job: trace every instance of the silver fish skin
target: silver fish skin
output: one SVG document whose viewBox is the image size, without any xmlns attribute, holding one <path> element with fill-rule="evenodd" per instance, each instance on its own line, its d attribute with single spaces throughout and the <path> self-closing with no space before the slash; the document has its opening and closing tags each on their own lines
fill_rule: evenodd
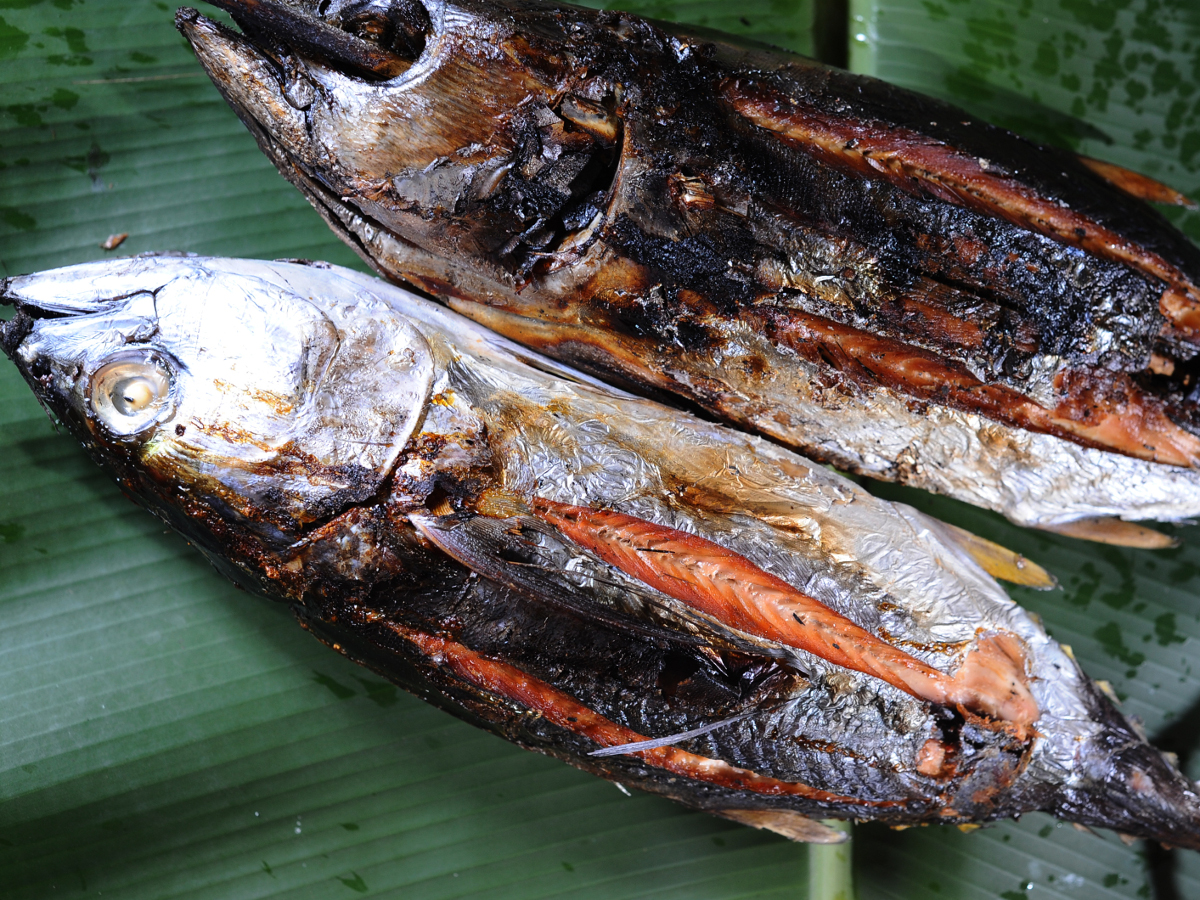
<svg viewBox="0 0 1200 900">
<path fill-rule="evenodd" d="M 998 511 L 1019 524 L 1083 534 L 1090 519 L 1182 521 L 1200 514 L 1200 426 L 1189 384 L 1200 337 L 1200 252 L 1136 196 L 1187 202 L 1167 188 L 1115 167 L 1034 145 L 939 102 L 787 54 L 736 47 L 719 37 L 631 17 L 522 0 L 415 0 L 333 3 L 219 0 L 246 31 L 239 35 L 185 9 L 176 20 L 211 78 L 284 176 L 301 189 L 339 235 L 385 277 L 417 287 L 515 340 L 642 392 L 678 395 L 717 415 L 855 472 L 914 485 Z M 1116 525 L 1107 538 L 1134 544 L 1148 535 Z"/>
<path fill-rule="evenodd" d="M 17 311 L 0 329 L 0 344 L 44 404 L 133 498 L 181 532 L 237 584 L 290 605 L 303 625 L 325 642 L 429 700 L 521 744 L 600 775 L 798 839 L 835 840 L 813 817 L 869 819 L 894 824 L 987 821 L 1041 808 L 1073 821 L 1200 848 L 1200 801 L 1195 786 L 1137 734 L 1060 646 L 981 569 L 954 530 L 904 505 L 880 500 L 845 478 L 773 444 L 619 391 L 500 337 L 442 307 L 368 276 L 323 264 L 158 256 L 85 264 L 0 282 L 0 299 Z M 647 740 L 664 743 L 631 752 L 620 748 Z"/>
</svg>

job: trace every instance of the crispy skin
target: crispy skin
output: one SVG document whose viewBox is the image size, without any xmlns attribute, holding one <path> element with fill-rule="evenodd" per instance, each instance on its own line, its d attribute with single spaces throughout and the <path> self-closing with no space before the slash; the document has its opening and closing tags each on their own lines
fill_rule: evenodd
<svg viewBox="0 0 1200 900">
<path fill-rule="evenodd" d="M 214 79 L 281 171 L 306 193 L 332 226 L 385 276 L 417 286 L 512 337 L 623 383 L 671 393 L 853 469 L 954 492 L 947 485 L 920 478 L 922 446 L 911 447 L 914 460 L 877 464 L 851 434 L 858 411 L 877 408 L 876 390 L 917 416 L 943 409 L 985 420 L 957 419 L 986 441 L 990 423 L 1168 467 L 1194 468 L 1200 458 L 1194 358 L 1200 348 L 1200 251 L 1138 197 L 1182 202 L 1147 179 L 1030 142 L 934 100 L 793 56 L 743 48 L 621 14 L 555 7 L 527 0 L 461 0 L 430 24 L 427 48 L 404 77 L 368 84 L 322 51 L 254 44 L 260 26 L 249 6 L 234 15 L 247 25 L 250 43 L 184 12 L 179 21 Z M 336 85 L 304 108 L 253 101 L 284 85 L 237 74 L 240 61 L 255 53 L 297 81 Z M 801 380 L 823 410 L 820 424 L 778 385 Z M 1110 503 L 1086 501 L 1086 514 L 1126 515 Z"/>
<path fill-rule="evenodd" d="M 898 771 L 871 758 L 886 753 L 887 737 L 849 730 L 839 739 L 805 734 L 817 724 L 796 728 L 796 710 L 774 707 L 770 699 L 786 677 L 776 661 L 727 654 L 717 667 L 689 647 L 644 640 L 625 630 L 562 612 L 534 597 L 470 575 L 459 565 L 425 554 L 381 529 L 375 534 L 407 558 L 408 566 L 366 596 L 342 598 L 335 583 L 323 578 L 325 600 L 311 599 L 296 613 L 319 638 L 433 701 L 516 742 L 559 756 L 582 768 L 708 809 L 790 809 L 816 815 L 839 813 L 901 823 L 939 817 L 942 806 L 952 802 L 958 816 L 1007 815 L 1008 805 L 1030 799 L 999 795 L 994 787 L 1012 783 L 1023 764 L 1028 745 L 1006 734 L 948 717 L 945 731 L 934 735 L 955 762 L 932 772 Z M 603 759 L 587 757 L 589 750 L 687 730 L 735 711 L 756 709 L 749 719 L 682 745 Z M 748 736 L 784 727 L 793 734 L 788 740 L 759 744 Z M 360 529 L 369 520 L 360 515 L 355 520 Z M 819 777 L 822 789 L 805 783 Z"/>
<path fill-rule="evenodd" d="M 1188 202 L 1181 195 L 1151 188 L 1152 180 L 1102 163 L 1080 161 L 1073 165 L 1067 155 L 1043 151 L 1068 166 L 1065 177 L 1042 183 L 1013 174 L 1010 161 L 1029 155 L 1009 136 L 998 133 L 1000 144 L 985 150 L 974 140 L 949 141 L 936 131 L 918 130 L 885 120 L 855 119 L 791 93 L 776 93 L 750 79 L 733 79 L 721 85 L 721 96 L 741 115 L 757 126 L 783 136 L 790 144 L 835 167 L 869 177 L 881 177 L 897 187 L 919 196 L 926 195 L 996 216 L 1109 259 L 1126 263 L 1171 285 L 1159 303 L 1164 315 L 1177 327 L 1196 338 L 1200 317 L 1200 292 L 1189 277 L 1155 248 L 1131 238 L 1115 224 L 1111 211 L 1088 204 L 1077 210 L 1066 198 L 1075 199 L 1069 176 L 1079 177 L 1081 164 L 1132 196 L 1148 194 L 1161 201 Z"/>
<path fill-rule="evenodd" d="M 788 810 L 806 815 L 866 818 L 895 825 L 934 821 L 986 821 L 1041 807 L 1083 823 L 1165 837 L 1180 845 L 1195 846 L 1195 836 L 1162 804 L 1140 805 L 1096 788 L 1101 783 L 1162 776 L 1163 760 L 1138 739 L 1097 690 L 1087 688 L 1087 715 L 1107 723 L 1113 757 L 1089 764 L 1080 783 L 1061 788 L 1024 777 L 1029 745 L 1010 734 L 952 714 L 927 736 L 879 732 L 861 722 L 840 722 L 821 711 L 837 697 L 822 699 L 823 687 L 799 708 L 772 705 L 787 676 L 776 660 L 723 653 L 718 664 L 692 646 L 645 639 L 632 631 L 563 611 L 557 601 L 514 590 L 422 549 L 387 510 L 375 508 L 351 514 L 358 541 L 371 534 L 368 558 L 390 557 L 389 574 L 371 585 L 338 579 L 332 561 L 351 521 L 332 522 L 305 554 L 305 567 L 321 586 L 293 608 L 302 624 L 321 640 L 446 710 L 519 744 L 555 756 L 585 770 L 719 814 L 732 810 Z M 591 750 L 652 735 L 675 734 L 750 709 L 752 716 L 673 749 L 602 758 L 588 756 Z M 907 753 L 913 743 L 912 768 L 885 761 Z M 762 740 L 771 733 L 788 739 Z"/>
<path fill-rule="evenodd" d="M 869 818 L 889 823 L 984 821 L 1037 809 L 1177 844 L 1197 846 L 1197 788 L 1134 732 L 1036 622 L 1018 609 L 940 524 L 771 444 L 629 395 L 519 350 L 443 309 L 353 272 L 283 263 L 172 257 L 111 261 L 7 280 L 0 298 L 18 306 L 0 341 L 38 396 L 135 498 L 183 533 L 237 584 L 290 604 L 319 637 L 421 695 L 524 746 L 555 755 L 582 768 L 722 814 L 782 828 L 793 836 L 829 836 L 790 821 L 794 815 Z M 87 394 L 96 372 L 129 352 L 172 359 L 175 419 L 150 420 L 131 441 Z M 284 319 L 316 321 L 328 320 L 299 345 L 274 340 L 270 364 L 229 396 L 233 375 Z M 342 452 L 364 453 L 361 429 L 372 421 L 394 430 L 399 395 L 415 431 L 394 431 L 379 469 L 328 464 Z M 215 309 L 246 317 L 228 323 L 229 347 L 197 338 Z M 330 485 L 295 517 L 295 477 Z M 198 454 L 188 440 L 198 416 L 217 437 Z M 356 414 L 348 435 L 326 401 L 338 394 Z M 319 362 L 338 348 L 318 388 L 300 362 Z M 264 456 L 267 435 L 281 427 L 290 437 Z M 325 409 L 321 434 L 293 436 Z M 273 412 L 266 420 L 248 410 L 262 396 Z M 275 403 L 285 385 L 297 385 L 294 403 Z M 209 381 L 223 401 L 206 413 Z"/>
</svg>

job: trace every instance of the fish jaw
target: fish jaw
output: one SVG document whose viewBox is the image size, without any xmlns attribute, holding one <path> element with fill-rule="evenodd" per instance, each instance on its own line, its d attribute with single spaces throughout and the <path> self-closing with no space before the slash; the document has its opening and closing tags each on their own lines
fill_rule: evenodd
<svg viewBox="0 0 1200 900">
<path fill-rule="evenodd" d="M 618 87 L 566 54 L 544 53 L 547 37 L 567 40 L 569 31 L 550 8 L 523 7 L 512 23 L 473 6 L 430 4 L 431 30 L 422 54 L 405 73 L 385 81 L 368 81 L 327 62 L 228 31 L 187 9 L 176 20 L 216 85 L 283 175 L 302 191 L 336 232 L 380 273 L 438 297 L 458 296 L 512 304 L 525 293 L 547 296 L 530 270 L 551 258 L 561 259 L 552 280 L 576 285 L 594 269 L 588 252 L 612 190 L 623 145 Z M 286 110 L 294 82 L 311 86 L 299 119 Z"/>
<path fill-rule="evenodd" d="M 0 324 L 0 348 L 11 359 L 51 417 L 68 425 L 91 451 L 108 436 L 116 453 L 127 452 L 134 444 L 115 435 L 96 434 L 87 414 L 86 380 L 80 377 L 85 366 L 96 366 L 99 360 L 116 352 L 139 335 L 152 334 L 156 327 L 153 294 L 163 283 L 161 278 L 145 277 L 138 271 L 117 291 L 109 291 L 106 284 L 93 285 L 90 276 L 101 274 L 92 266 L 78 273 L 49 273 L 5 279 L 0 285 L 0 304 L 14 307 L 17 313 L 10 321 Z M 83 317 L 91 317 L 97 328 L 75 329 L 71 324 Z M 163 409 L 164 418 L 170 418 L 169 397 Z"/>
<path fill-rule="evenodd" d="M 300 151 L 311 151 L 311 143 L 306 132 L 303 112 L 287 101 L 281 82 L 283 75 L 264 55 L 258 52 L 247 38 L 201 16 L 195 10 L 184 7 L 176 14 L 176 25 L 193 46 L 199 60 L 227 101 L 250 128 L 252 123 L 277 135 L 280 142 L 288 144 Z"/>
</svg>

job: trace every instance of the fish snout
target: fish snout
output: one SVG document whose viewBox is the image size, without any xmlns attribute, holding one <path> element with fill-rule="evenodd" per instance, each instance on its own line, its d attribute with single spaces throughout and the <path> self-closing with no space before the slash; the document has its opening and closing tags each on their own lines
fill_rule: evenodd
<svg viewBox="0 0 1200 900">
<path fill-rule="evenodd" d="M 273 58 L 246 37 L 202 16 L 195 9 L 181 8 L 176 15 L 176 26 L 192 46 L 199 61 L 220 92 L 251 131 L 257 135 L 265 132 L 290 150 L 297 151 L 307 147 L 310 141 L 303 110 L 307 105 L 305 101 L 311 94 L 311 88 L 294 69 Z"/>
<path fill-rule="evenodd" d="M 134 258 L 86 264 L 6 279 L 0 282 L 0 305 L 15 307 L 15 316 L 0 325 L 0 344 L 45 409 L 57 420 L 66 423 L 85 443 L 98 432 L 92 425 L 105 411 L 114 412 L 116 426 L 104 432 L 121 443 L 134 433 L 130 426 L 143 427 L 169 410 L 170 379 L 154 353 L 140 346 L 156 332 L 155 294 L 171 276 L 163 269 L 169 269 L 177 258 Z M 100 401 L 119 394 L 116 411 Z"/>
<path fill-rule="evenodd" d="M 13 279 L 2 279 L 0 283 L 0 306 L 16 307 L 16 313 L 8 320 L 0 320 L 0 349 L 12 362 L 31 389 L 38 402 L 54 421 L 62 421 L 68 410 L 66 400 L 67 388 L 61 375 L 61 366 L 54 365 L 56 361 L 44 343 L 31 338 L 37 327 L 36 311 L 24 304 L 9 288 Z"/>
<path fill-rule="evenodd" d="M 9 320 L 0 320 L 0 349 L 11 359 L 16 361 L 18 349 L 33 327 L 32 317 L 26 312 L 20 308 L 18 298 L 8 290 L 12 279 L 3 277 L 0 281 L 0 306 L 8 306 L 17 307 L 15 314 Z"/>
</svg>

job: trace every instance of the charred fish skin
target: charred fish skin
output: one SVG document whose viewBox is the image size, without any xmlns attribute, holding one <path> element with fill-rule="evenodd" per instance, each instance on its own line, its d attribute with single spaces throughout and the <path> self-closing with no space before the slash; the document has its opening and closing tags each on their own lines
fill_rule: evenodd
<svg viewBox="0 0 1200 900">
<path fill-rule="evenodd" d="M 1200 251 L 1136 196 L 1185 200 L 1133 173 L 1035 145 L 940 102 L 791 55 L 735 46 L 628 16 L 517 0 L 426 3 L 420 52 L 393 50 L 393 71 L 367 72 L 293 34 L 355 33 L 369 40 L 394 18 L 409 22 L 413 6 L 386 2 L 291 5 L 289 38 L 266 42 L 257 4 L 221 0 L 248 33 L 238 36 L 185 9 L 176 20 L 215 83 L 283 174 L 300 188 L 337 232 L 385 277 L 415 286 L 506 336 L 643 392 L 680 395 L 711 412 L 856 472 L 924 487 L 999 511 L 1020 524 L 1057 528 L 1091 516 L 1177 521 L 1200 513 L 1199 456 L 1192 368 L 1200 339 Z"/>
<path fill-rule="evenodd" d="M 1197 846 L 1200 807 L 1194 786 L 1130 728 L 1059 646 L 1010 600 L 940 524 L 909 508 L 879 500 L 845 479 L 772 444 L 620 392 L 510 343 L 443 308 L 357 273 L 319 265 L 157 256 L 90 264 L 8 280 L 2 296 L 18 313 L 0 328 L 0 344 L 41 400 L 136 500 L 180 530 L 237 584 L 290 605 L 305 628 L 336 649 L 446 709 L 519 743 L 609 778 L 806 839 L 832 839 L 806 817 L 841 816 L 891 823 L 987 821 L 1036 809 L 1182 846 Z M 593 753 L 653 739 L 665 743 L 607 757 Z"/>
</svg>

